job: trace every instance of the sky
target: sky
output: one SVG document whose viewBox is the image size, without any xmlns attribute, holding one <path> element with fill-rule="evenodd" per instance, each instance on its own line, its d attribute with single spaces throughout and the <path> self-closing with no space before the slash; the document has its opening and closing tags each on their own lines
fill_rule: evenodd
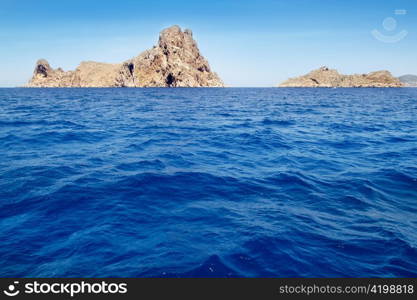
<svg viewBox="0 0 417 300">
<path fill-rule="evenodd" d="M 273 86 L 290 77 L 301 75 L 321 66 L 335 68 L 344 73 L 365 73 L 377 70 L 387 69 L 397 76 L 408 74 L 417 74 L 417 0 L 352 0 L 348 1 L 334 0 L 261 0 L 257 1 L 237 0 L 186 1 L 182 0 L 158 1 L 125 0 L 113 1 L 85 0 L 0 0 L 0 87 L 23 86 L 31 78 L 36 61 L 41 58 L 47 59 L 53 68 L 61 67 L 65 70 L 75 69 L 80 62 L 90 60 L 113 63 L 122 62 L 155 45 L 161 30 L 175 24 L 191 29 L 202 53 L 208 60 L 213 70 L 217 72 L 228 86 L 256 87 Z"/>
</svg>

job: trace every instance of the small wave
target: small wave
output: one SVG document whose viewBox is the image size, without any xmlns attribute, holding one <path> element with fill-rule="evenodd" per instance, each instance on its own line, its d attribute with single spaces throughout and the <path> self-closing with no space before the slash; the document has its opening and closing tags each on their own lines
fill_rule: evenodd
<svg viewBox="0 0 417 300">
<path fill-rule="evenodd" d="M 46 131 L 32 136 L 24 139 L 23 142 L 31 144 L 52 144 L 56 143 L 61 144 L 72 142 L 77 143 L 77 142 L 82 143 L 94 143 L 106 138 L 105 132 L 99 131 Z"/>
<path fill-rule="evenodd" d="M 287 126 L 291 126 L 296 124 L 294 120 L 274 120 L 266 118 L 261 122 L 265 125 L 273 125 L 286 127 Z"/>
<path fill-rule="evenodd" d="M 116 167 L 117 168 L 124 171 L 128 171 L 149 170 L 162 170 L 165 168 L 165 164 L 160 160 L 153 160 L 149 161 L 143 161 L 128 163 L 123 163 L 121 164 Z"/>
<path fill-rule="evenodd" d="M 162 272 L 161 276 L 157 277 L 174 278 L 197 278 L 195 277 L 202 278 L 232 278 L 245 277 L 241 274 L 240 274 L 227 265 L 221 260 L 218 255 L 211 256 L 205 261 L 200 265 L 191 270 L 185 272 L 179 273 L 170 273 Z"/>
</svg>

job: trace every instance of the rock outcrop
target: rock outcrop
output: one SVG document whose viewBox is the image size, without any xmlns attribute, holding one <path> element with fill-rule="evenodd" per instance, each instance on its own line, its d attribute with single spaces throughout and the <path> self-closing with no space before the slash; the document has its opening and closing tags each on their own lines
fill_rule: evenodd
<svg viewBox="0 0 417 300">
<path fill-rule="evenodd" d="M 379 71 L 366 74 L 342 75 L 337 70 L 324 67 L 320 68 L 300 77 L 291 78 L 279 85 L 279 87 L 401 87 L 404 85 L 388 71 Z"/>
<path fill-rule="evenodd" d="M 177 26 L 173 26 L 164 30 L 160 34 L 158 44 L 151 49 L 143 52 L 138 56 L 120 64 L 113 64 L 94 62 L 83 62 L 73 71 L 64 71 L 60 68 L 54 70 L 46 60 L 42 59 L 37 62 L 33 76 L 27 86 L 32 87 L 224 87 L 223 82 L 216 73 L 212 72 L 208 62 L 201 54 L 190 30 L 183 31 Z"/>
<path fill-rule="evenodd" d="M 417 87 L 417 76 L 415 75 L 404 75 L 397 78 L 405 85 L 403 86 L 410 87 Z"/>
</svg>

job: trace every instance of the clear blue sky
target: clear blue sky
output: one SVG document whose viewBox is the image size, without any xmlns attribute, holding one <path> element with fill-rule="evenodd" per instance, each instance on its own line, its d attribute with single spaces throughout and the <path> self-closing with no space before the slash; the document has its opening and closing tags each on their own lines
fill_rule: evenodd
<svg viewBox="0 0 417 300">
<path fill-rule="evenodd" d="M 303 74 L 324 64 L 345 73 L 361 73 L 388 68 L 394 75 L 417 74 L 417 1 L 411 0 L 359 0 L 342 1 L 330 0 L 275 0 L 256 1 L 237 0 L 185 1 L 181 0 L 159 1 L 122 0 L 116 1 L 81 0 L 0 0 L 0 86 L 21 86 L 31 77 L 36 59 L 46 58 L 53 67 L 61 67 L 66 70 L 75 68 L 82 60 L 94 60 L 108 62 L 120 62 L 137 55 L 155 44 L 160 30 L 173 24 L 192 29 L 201 51 L 213 68 L 229 86 L 272 86 L 291 76 Z M 405 29 L 408 33 L 406 37 L 395 43 L 384 43 L 374 37 L 370 32 L 375 29 L 385 36 L 394 37 Z M 390 17 L 395 18 L 398 27 L 393 28 L 392 19 L 383 26 L 383 21 Z M 406 9 L 406 14 L 395 15 L 395 9 Z"/>
</svg>

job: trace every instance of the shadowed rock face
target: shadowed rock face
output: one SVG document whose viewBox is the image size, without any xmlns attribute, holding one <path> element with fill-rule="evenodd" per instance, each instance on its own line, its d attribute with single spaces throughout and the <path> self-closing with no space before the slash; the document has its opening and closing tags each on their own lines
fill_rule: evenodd
<svg viewBox="0 0 417 300">
<path fill-rule="evenodd" d="M 279 85 L 281 87 L 401 87 L 404 85 L 388 71 L 382 71 L 372 72 L 368 74 L 363 74 L 345 75 L 341 74 L 336 70 L 325 67 L 320 68 L 300 77 L 291 78 Z"/>
<path fill-rule="evenodd" d="M 183 31 L 177 26 L 173 26 L 162 31 L 159 38 L 158 45 L 142 53 L 138 56 L 120 64 L 113 64 L 94 62 L 82 62 L 75 71 L 66 72 L 61 69 L 52 69 L 47 61 L 42 59 L 37 62 L 32 79 L 28 83 L 28 87 L 224 87 L 223 83 L 216 73 L 212 72 L 207 61 L 201 54 L 190 30 Z"/>
</svg>

